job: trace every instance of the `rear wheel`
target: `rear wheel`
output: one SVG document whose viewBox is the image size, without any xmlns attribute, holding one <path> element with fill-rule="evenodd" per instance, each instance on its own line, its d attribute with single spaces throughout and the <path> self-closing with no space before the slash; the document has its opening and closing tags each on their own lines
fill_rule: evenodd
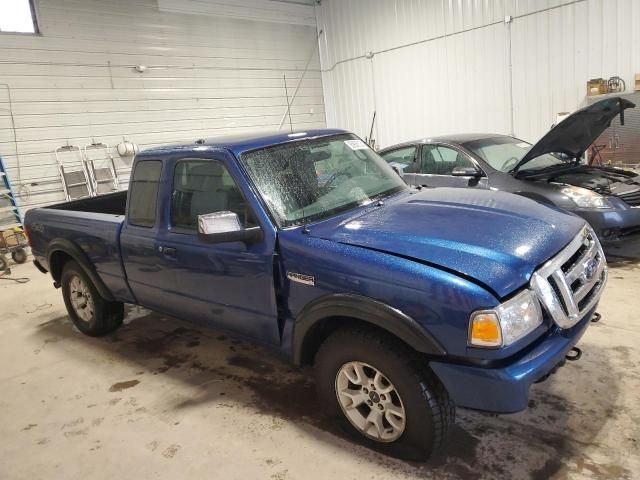
<svg viewBox="0 0 640 480">
<path fill-rule="evenodd" d="M 415 356 L 413 352 L 391 336 L 363 329 L 338 330 L 328 338 L 317 353 L 315 366 L 317 390 L 321 404 L 328 415 L 340 422 L 345 431 L 371 448 L 396 457 L 415 460 L 425 460 L 443 444 L 449 429 L 455 421 L 455 408 L 442 384 Z"/>
<path fill-rule="evenodd" d="M 61 282 L 63 296 L 66 308 L 74 324 L 81 332 L 91 336 L 100 336 L 116 330 L 122 323 L 124 315 L 124 307 L 122 303 L 106 301 L 99 293 L 82 268 L 74 261 L 70 261 L 65 264 L 62 275 Z"/>
<path fill-rule="evenodd" d="M 27 260 L 27 255 L 26 251 L 22 248 L 18 248 L 12 252 L 12 257 L 15 262 L 19 264 L 25 263 Z"/>
<path fill-rule="evenodd" d="M 0 255 L 0 272 L 2 272 L 8 269 L 8 262 L 7 258 L 4 255 Z"/>
</svg>

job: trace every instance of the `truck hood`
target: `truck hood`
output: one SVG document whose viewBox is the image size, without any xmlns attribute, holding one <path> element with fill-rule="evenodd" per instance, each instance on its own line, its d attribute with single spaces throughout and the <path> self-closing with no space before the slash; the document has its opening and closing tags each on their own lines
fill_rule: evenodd
<svg viewBox="0 0 640 480">
<path fill-rule="evenodd" d="M 576 111 L 557 124 L 530 149 L 514 168 L 514 172 L 518 171 L 522 166 L 531 160 L 547 153 L 563 153 L 573 158 L 580 158 L 586 150 L 600 135 L 604 130 L 610 126 L 612 120 L 619 114 L 621 115 L 621 124 L 624 124 L 624 110 L 628 108 L 634 108 L 635 104 L 623 98 L 617 97 L 601 100 L 591 105 Z"/>
<path fill-rule="evenodd" d="M 534 270 L 568 244 L 585 224 L 584 220 L 551 207 L 544 206 L 526 198 L 506 193 L 449 188 L 438 188 L 407 194 L 391 199 L 383 205 L 354 216 L 326 220 L 311 227 L 309 235 L 405 258 L 453 272 L 482 285 L 500 299 L 528 282 Z"/>
</svg>

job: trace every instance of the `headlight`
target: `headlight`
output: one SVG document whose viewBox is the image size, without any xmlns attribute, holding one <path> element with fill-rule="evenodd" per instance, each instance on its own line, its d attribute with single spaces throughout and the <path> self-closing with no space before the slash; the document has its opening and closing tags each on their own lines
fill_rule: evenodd
<svg viewBox="0 0 640 480">
<path fill-rule="evenodd" d="M 472 346 L 493 348 L 510 345 L 530 333 L 543 323 L 542 314 L 538 300 L 534 293 L 529 290 L 525 290 L 492 310 L 481 311 L 473 313 L 470 320 L 469 337 L 468 343 Z"/>
<path fill-rule="evenodd" d="M 585 208 L 590 208 L 601 209 L 612 208 L 611 204 L 607 198 L 593 191 L 584 188 L 573 186 L 562 188 L 561 193 L 570 198 L 578 207 Z"/>
</svg>

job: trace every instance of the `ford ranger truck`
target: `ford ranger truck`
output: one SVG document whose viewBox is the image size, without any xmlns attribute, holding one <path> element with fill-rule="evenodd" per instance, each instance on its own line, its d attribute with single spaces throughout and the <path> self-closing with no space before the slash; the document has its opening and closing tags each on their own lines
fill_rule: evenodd
<svg viewBox="0 0 640 480">
<path fill-rule="evenodd" d="M 368 446 L 401 458 L 425 459 L 442 444 L 455 419 L 455 406 L 500 413 L 525 410 L 531 385 L 552 373 L 571 354 L 593 316 L 607 278 L 607 265 L 597 237 L 581 218 L 513 194 L 466 189 L 412 189 L 358 137 L 345 131 L 324 129 L 297 133 L 223 138 L 147 150 L 135 156 L 129 190 L 28 211 L 25 220 L 37 268 L 52 275 L 55 287 L 60 287 L 70 317 L 81 332 L 94 336 L 108 334 L 123 324 L 123 303 L 136 304 L 241 337 L 289 357 L 295 365 L 313 365 L 319 400 L 328 415 Z"/>
</svg>

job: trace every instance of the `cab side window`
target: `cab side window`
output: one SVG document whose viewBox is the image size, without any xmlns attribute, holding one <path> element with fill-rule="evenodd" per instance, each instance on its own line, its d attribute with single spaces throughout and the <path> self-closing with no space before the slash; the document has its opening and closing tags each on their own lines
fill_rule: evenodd
<svg viewBox="0 0 640 480">
<path fill-rule="evenodd" d="M 404 172 L 407 173 L 412 172 L 414 162 L 417 148 L 414 146 L 407 147 L 398 149 L 382 154 L 383 159 L 389 163 L 393 163 L 398 164 L 404 166 Z"/>
<path fill-rule="evenodd" d="M 155 160 L 144 160 L 137 163 L 132 176 L 128 213 L 128 222 L 132 225 L 151 228 L 155 225 L 157 206 L 157 199 L 162 167 L 162 162 Z"/>
<path fill-rule="evenodd" d="M 235 182 L 224 165 L 217 160 L 181 160 L 176 165 L 174 173 L 171 212 L 171 224 L 178 229 L 196 233 L 198 225 L 198 215 L 227 211 L 230 211 L 237 214 L 244 229 L 257 226 L 254 216 Z"/>
<path fill-rule="evenodd" d="M 420 173 L 436 175 L 451 175 L 454 168 L 460 167 L 467 168 L 475 168 L 474 163 L 464 154 L 450 147 L 433 145 L 426 145 L 422 147 Z"/>
</svg>

